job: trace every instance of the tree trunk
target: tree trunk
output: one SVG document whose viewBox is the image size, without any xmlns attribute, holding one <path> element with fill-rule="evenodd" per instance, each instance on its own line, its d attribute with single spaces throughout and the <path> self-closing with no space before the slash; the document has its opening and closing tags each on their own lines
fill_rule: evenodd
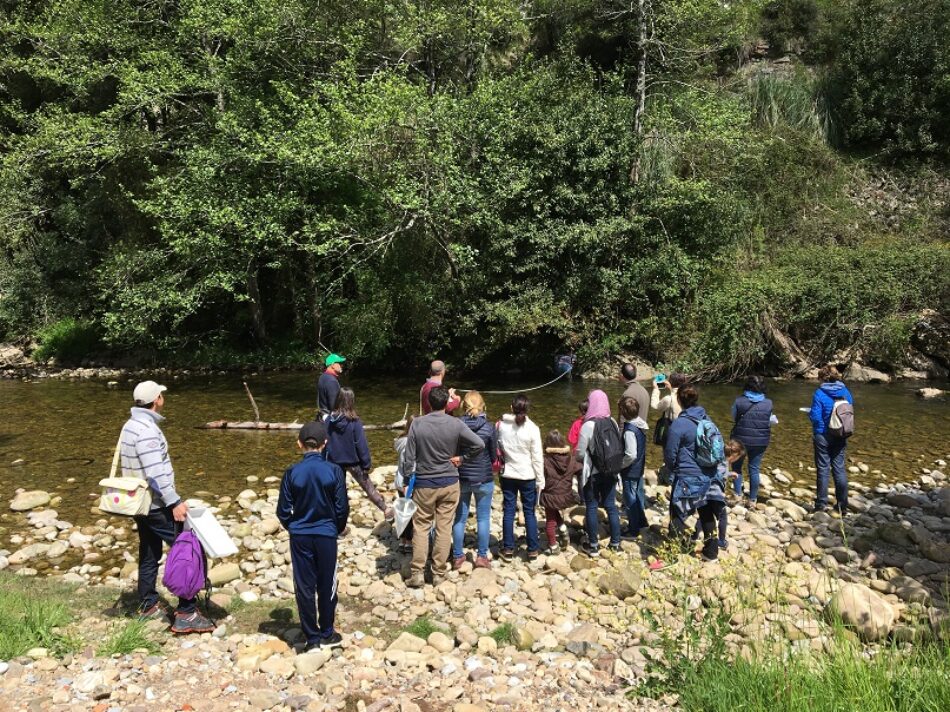
<svg viewBox="0 0 950 712">
<path fill-rule="evenodd" d="M 258 281 L 258 267 L 256 260 L 252 259 L 249 263 L 247 273 L 247 284 L 246 284 L 253 328 L 255 337 L 259 344 L 267 343 L 267 333 L 260 293 Z"/>
<path fill-rule="evenodd" d="M 647 46 L 648 37 L 647 0 L 638 0 L 638 63 L 637 70 L 636 103 L 633 125 L 633 131 L 636 141 L 635 153 L 630 173 L 630 181 L 636 185 L 640 179 L 642 152 L 643 121 L 646 101 Z"/>
</svg>

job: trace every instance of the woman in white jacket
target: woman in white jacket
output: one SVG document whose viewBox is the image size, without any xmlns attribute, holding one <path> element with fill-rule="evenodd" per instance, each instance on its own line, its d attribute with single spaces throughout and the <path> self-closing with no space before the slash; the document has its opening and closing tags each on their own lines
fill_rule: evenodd
<svg viewBox="0 0 950 712">
<path fill-rule="evenodd" d="M 498 425 L 498 444 L 503 456 L 504 468 L 499 479 L 503 495 L 503 531 L 501 557 L 507 561 L 513 557 L 515 549 L 514 524 L 517 498 L 520 494 L 525 523 L 528 560 L 537 559 L 539 552 L 539 537 L 535 510 L 539 496 L 545 485 L 543 466 L 543 451 L 540 430 L 527 416 L 530 405 L 528 398 L 522 393 L 514 398 L 511 407 L 512 413 L 504 415 Z"/>
</svg>

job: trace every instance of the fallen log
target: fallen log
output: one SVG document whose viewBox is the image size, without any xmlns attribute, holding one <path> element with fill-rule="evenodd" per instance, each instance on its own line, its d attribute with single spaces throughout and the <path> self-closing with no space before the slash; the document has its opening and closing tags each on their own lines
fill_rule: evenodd
<svg viewBox="0 0 950 712">
<path fill-rule="evenodd" d="M 233 430 L 273 430 L 278 431 L 299 430 L 304 423 L 294 422 L 288 423 L 272 422 L 238 421 L 215 420 L 196 427 L 200 429 Z M 399 430 L 404 428 L 406 424 L 406 418 L 389 424 L 367 424 L 363 426 L 364 430 Z"/>
<path fill-rule="evenodd" d="M 233 430 L 273 430 L 278 431 L 299 430 L 304 424 L 296 421 L 287 423 L 275 422 L 215 420 L 196 427 L 200 429 Z M 405 428 L 407 420 L 408 408 L 408 403 L 401 419 L 389 424 L 367 424 L 363 425 L 364 430 L 399 430 Z"/>
</svg>

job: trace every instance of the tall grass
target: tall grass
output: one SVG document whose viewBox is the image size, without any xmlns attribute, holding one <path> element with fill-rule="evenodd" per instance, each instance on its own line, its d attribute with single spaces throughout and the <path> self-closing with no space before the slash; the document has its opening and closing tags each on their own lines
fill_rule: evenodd
<svg viewBox="0 0 950 712">
<path fill-rule="evenodd" d="M 837 639 L 829 652 L 730 660 L 720 657 L 703 658 L 684 676 L 677 692 L 683 709 L 710 712 L 760 711 L 765 712 L 852 712 L 943 712 L 950 709 L 950 646 L 934 644 L 905 652 L 890 647 L 869 656 L 842 638 Z"/>
<path fill-rule="evenodd" d="M 750 80 L 747 92 L 754 119 L 759 125 L 772 128 L 784 125 L 811 135 L 815 138 L 832 144 L 834 128 L 817 81 L 801 73 L 790 75 L 782 75 L 767 73 L 759 73 Z"/>
<path fill-rule="evenodd" d="M 434 632 L 441 632 L 451 637 L 455 634 L 448 628 L 433 621 L 427 616 L 421 616 L 403 629 L 406 632 L 425 640 Z"/>
<path fill-rule="evenodd" d="M 18 590 L 0 590 L 0 659 L 7 660 L 24 654 L 32 648 L 40 647 L 45 648 L 54 656 L 60 656 L 79 649 L 81 642 L 77 638 L 68 635 L 59 629 L 68 624 L 72 619 L 69 606 L 63 601 L 32 596 Z"/>
</svg>

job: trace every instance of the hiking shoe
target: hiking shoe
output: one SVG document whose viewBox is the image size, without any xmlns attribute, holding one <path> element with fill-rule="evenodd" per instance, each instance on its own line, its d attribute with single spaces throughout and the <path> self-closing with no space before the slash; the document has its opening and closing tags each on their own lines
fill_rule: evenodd
<svg viewBox="0 0 950 712">
<path fill-rule="evenodd" d="M 328 637 L 320 639 L 317 644 L 321 649 L 329 649 L 342 647 L 343 641 L 341 634 L 337 632 L 334 632 Z"/>
<path fill-rule="evenodd" d="M 529 561 L 534 561 L 538 559 L 539 555 L 539 551 L 537 550 L 533 550 L 532 552 L 530 549 L 527 553 L 527 557 Z"/>
<path fill-rule="evenodd" d="M 514 550 L 512 549 L 502 548 L 500 551 L 501 558 L 505 561 L 511 561 L 514 555 Z"/>
<path fill-rule="evenodd" d="M 560 553 L 560 546 L 556 543 L 549 545 L 549 547 L 545 550 L 545 554 L 549 556 L 556 555 Z"/>
<path fill-rule="evenodd" d="M 406 586 L 410 588 L 422 588 L 425 584 L 425 582 L 423 574 L 413 574 L 406 582 Z"/>
<path fill-rule="evenodd" d="M 217 627 L 212 621 L 202 615 L 197 610 L 190 613 L 176 613 L 174 621 L 171 626 L 171 632 L 175 634 L 202 633 L 211 632 Z"/>
<path fill-rule="evenodd" d="M 457 571 L 461 569 L 466 562 L 466 557 L 464 555 L 454 558 L 453 563 L 453 568 Z"/>
<path fill-rule="evenodd" d="M 597 558 L 600 556 L 599 547 L 593 547 L 588 544 L 584 544 L 582 548 L 584 553 L 591 558 Z"/>
<path fill-rule="evenodd" d="M 476 558 L 474 565 L 475 568 L 482 568 L 491 569 L 491 563 L 487 556 L 480 556 Z"/>
<path fill-rule="evenodd" d="M 146 622 L 152 620 L 160 620 L 167 623 L 171 623 L 171 612 L 166 605 L 159 601 L 147 608 L 140 608 L 137 614 L 138 621 Z"/>
<path fill-rule="evenodd" d="M 728 549 L 728 540 L 726 539 L 720 539 L 719 538 L 718 543 L 719 548 L 724 550 Z"/>
<path fill-rule="evenodd" d="M 622 551 L 622 548 L 620 543 L 609 543 L 608 545 L 608 549 L 613 552 L 618 552 Z"/>
</svg>

